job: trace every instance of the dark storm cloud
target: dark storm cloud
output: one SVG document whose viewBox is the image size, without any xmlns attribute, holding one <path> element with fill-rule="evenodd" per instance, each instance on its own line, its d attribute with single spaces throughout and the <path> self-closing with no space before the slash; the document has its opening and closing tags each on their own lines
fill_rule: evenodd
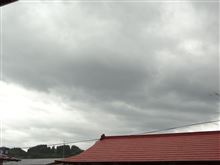
<svg viewBox="0 0 220 165">
<path fill-rule="evenodd" d="M 93 135 L 104 132 L 113 133 L 126 133 L 161 128 L 217 118 L 219 114 L 219 99 L 214 93 L 219 91 L 218 37 L 219 21 L 218 15 L 219 7 L 217 3 L 195 3 L 184 2 L 180 3 L 91 3 L 55 4 L 51 5 L 40 3 L 36 5 L 22 3 L 4 9 L 4 36 L 5 79 L 10 82 L 15 82 L 22 85 L 26 88 L 60 96 L 71 107 L 73 103 L 83 103 L 87 106 L 78 110 L 86 120 L 88 124 L 76 125 L 70 125 L 64 122 L 58 122 L 57 127 L 65 133 L 74 132 L 79 136 Z M 32 126 L 38 128 L 45 127 L 49 129 L 52 122 L 44 122 L 40 124 L 36 120 Z M 70 107 L 67 112 L 72 112 Z"/>
<path fill-rule="evenodd" d="M 145 83 L 146 85 L 146 80 L 151 78 L 153 74 L 152 56 L 146 57 L 147 59 L 143 61 L 143 57 L 153 52 L 152 51 L 146 52 L 146 55 L 141 52 L 144 50 L 148 50 L 143 45 L 135 44 L 136 40 L 132 40 L 135 33 L 133 32 L 129 35 L 123 34 L 125 27 L 117 29 L 113 26 L 111 21 L 106 25 L 114 27 L 110 28 L 110 34 L 101 33 L 96 36 L 90 37 L 76 48 L 76 50 L 67 51 L 72 44 L 68 45 L 68 40 L 71 39 L 67 37 L 67 45 L 57 45 L 56 41 L 49 40 L 43 36 L 39 37 L 40 31 L 34 31 L 32 37 L 35 38 L 31 41 L 24 39 L 22 35 L 16 33 L 19 42 L 15 42 L 11 44 L 12 48 L 7 50 L 9 51 L 8 61 L 13 62 L 12 66 L 19 69 L 8 69 L 8 75 L 14 75 L 9 77 L 15 78 L 27 85 L 34 86 L 40 89 L 47 89 L 52 87 L 61 85 L 64 86 L 81 88 L 93 92 L 101 93 L 110 92 L 113 96 L 122 94 L 131 91 L 140 90 Z M 86 31 L 85 37 L 93 35 L 94 31 Z M 68 24 L 67 28 L 73 27 L 70 32 L 74 30 L 74 24 L 66 23 Z M 10 50 L 17 50 L 17 56 L 10 56 L 10 54 L 15 54 Z M 125 25 L 117 20 L 115 20 L 116 24 Z M 62 35 L 64 29 L 58 29 Z M 56 22 L 58 27 L 61 22 Z M 22 31 L 28 27 L 20 26 L 24 28 Z M 113 33 L 113 38 L 111 38 L 111 33 Z M 10 34 L 9 32 L 5 32 L 5 34 Z M 96 29 L 100 31 L 104 29 Z M 19 22 L 23 25 L 24 22 Z M 27 28 L 26 32 L 30 30 Z M 110 42 L 109 44 L 104 42 Z M 110 48 L 112 45 L 113 49 Z"/>
</svg>

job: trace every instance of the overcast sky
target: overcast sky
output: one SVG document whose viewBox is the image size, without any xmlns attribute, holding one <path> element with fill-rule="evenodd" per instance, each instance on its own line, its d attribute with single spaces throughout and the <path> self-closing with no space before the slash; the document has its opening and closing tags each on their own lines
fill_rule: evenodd
<svg viewBox="0 0 220 165">
<path fill-rule="evenodd" d="M 3 77 L 0 83 L 0 117 L 3 122 L 3 145 L 11 147 L 18 146 L 29 146 L 44 143 L 55 143 L 64 141 L 71 141 L 94 138 L 99 138 L 103 132 L 107 135 L 130 134 L 140 133 L 152 130 L 166 128 L 199 122 L 219 119 L 219 35 L 219 2 L 188 2 L 124 2 L 99 2 L 71 1 L 65 3 L 61 1 L 50 2 L 36 1 L 21 1 L 2 8 L 2 72 Z M 187 131 L 220 130 L 220 124 L 214 123 L 177 131 Z M 84 148 L 88 144 L 78 144 Z"/>
</svg>

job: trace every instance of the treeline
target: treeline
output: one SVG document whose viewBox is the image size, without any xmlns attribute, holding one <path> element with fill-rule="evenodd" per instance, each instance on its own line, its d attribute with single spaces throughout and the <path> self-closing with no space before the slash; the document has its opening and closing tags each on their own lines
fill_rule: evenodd
<svg viewBox="0 0 220 165">
<path fill-rule="evenodd" d="M 18 158 L 25 159 L 32 158 L 30 159 L 37 158 L 58 158 L 67 157 L 79 154 L 84 151 L 80 149 L 80 148 L 74 145 L 73 146 L 65 145 L 54 147 L 49 147 L 46 145 L 37 145 L 37 146 L 29 148 L 27 151 L 25 151 L 20 148 L 14 148 L 8 149 L 10 148 L 5 148 L 7 151 L 7 155 Z"/>
</svg>

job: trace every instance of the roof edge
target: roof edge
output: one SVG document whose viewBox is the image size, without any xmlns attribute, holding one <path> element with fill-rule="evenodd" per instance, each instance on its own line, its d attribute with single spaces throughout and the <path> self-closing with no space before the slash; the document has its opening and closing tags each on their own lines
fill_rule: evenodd
<svg viewBox="0 0 220 165">
<path fill-rule="evenodd" d="M 141 137 L 149 137 L 156 136 L 154 137 L 169 136 L 185 136 L 194 135 L 209 134 L 214 134 L 218 133 L 216 134 L 220 133 L 220 130 L 215 130 L 213 131 L 207 131 L 191 132 L 186 132 L 170 133 L 159 133 L 161 134 L 155 133 L 144 134 L 124 135 L 119 135 L 107 136 L 104 134 L 102 134 L 100 140 L 107 139 L 123 138 L 131 138 L 138 137 L 136 138 Z"/>
<path fill-rule="evenodd" d="M 142 161 L 88 161 L 90 160 L 86 161 L 77 161 L 61 160 L 55 160 L 55 162 L 60 163 L 85 163 L 89 162 L 94 163 L 107 163 L 111 162 L 116 163 L 129 163 L 127 162 L 134 163 L 142 163 L 146 162 L 150 163 L 157 162 L 220 162 L 220 160 L 158 160 L 160 161 L 156 160 Z"/>
</svg>

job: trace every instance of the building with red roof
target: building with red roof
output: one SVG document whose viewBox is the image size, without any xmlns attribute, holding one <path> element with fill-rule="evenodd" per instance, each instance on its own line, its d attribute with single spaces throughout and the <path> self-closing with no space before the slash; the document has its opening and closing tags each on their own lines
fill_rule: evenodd
<svg viewBox="0 0 220 165">
<path fill-rule="evenodd" d="M 12 161 L 16 162 L 20 161 L 20 160 L 13 157 L 10 157 L 6 155 L 2 154 L 0 154 L 0 165 L 2 165 L 4 161 L 5 162 Z"/>
<path fill-rule="evenodd" d="M 103 136 L 93 146 L 84 152 L 79 155 L 70 157 L 65 159 L 56 161 L 55 163 L 62 163 L 66 165 L 72 164 L 81 165 L 99 165 L 103 164 L 112 165 L 135 165 L 133 164 L 162 165 L 208 165 L 210 164 L 215 165 L 220 164 L 220 131 L 210 131 L 208 132 L 200 132 L 180 133 L 158 134 L 137 135 L 123 136 Z"/>
</svg>

